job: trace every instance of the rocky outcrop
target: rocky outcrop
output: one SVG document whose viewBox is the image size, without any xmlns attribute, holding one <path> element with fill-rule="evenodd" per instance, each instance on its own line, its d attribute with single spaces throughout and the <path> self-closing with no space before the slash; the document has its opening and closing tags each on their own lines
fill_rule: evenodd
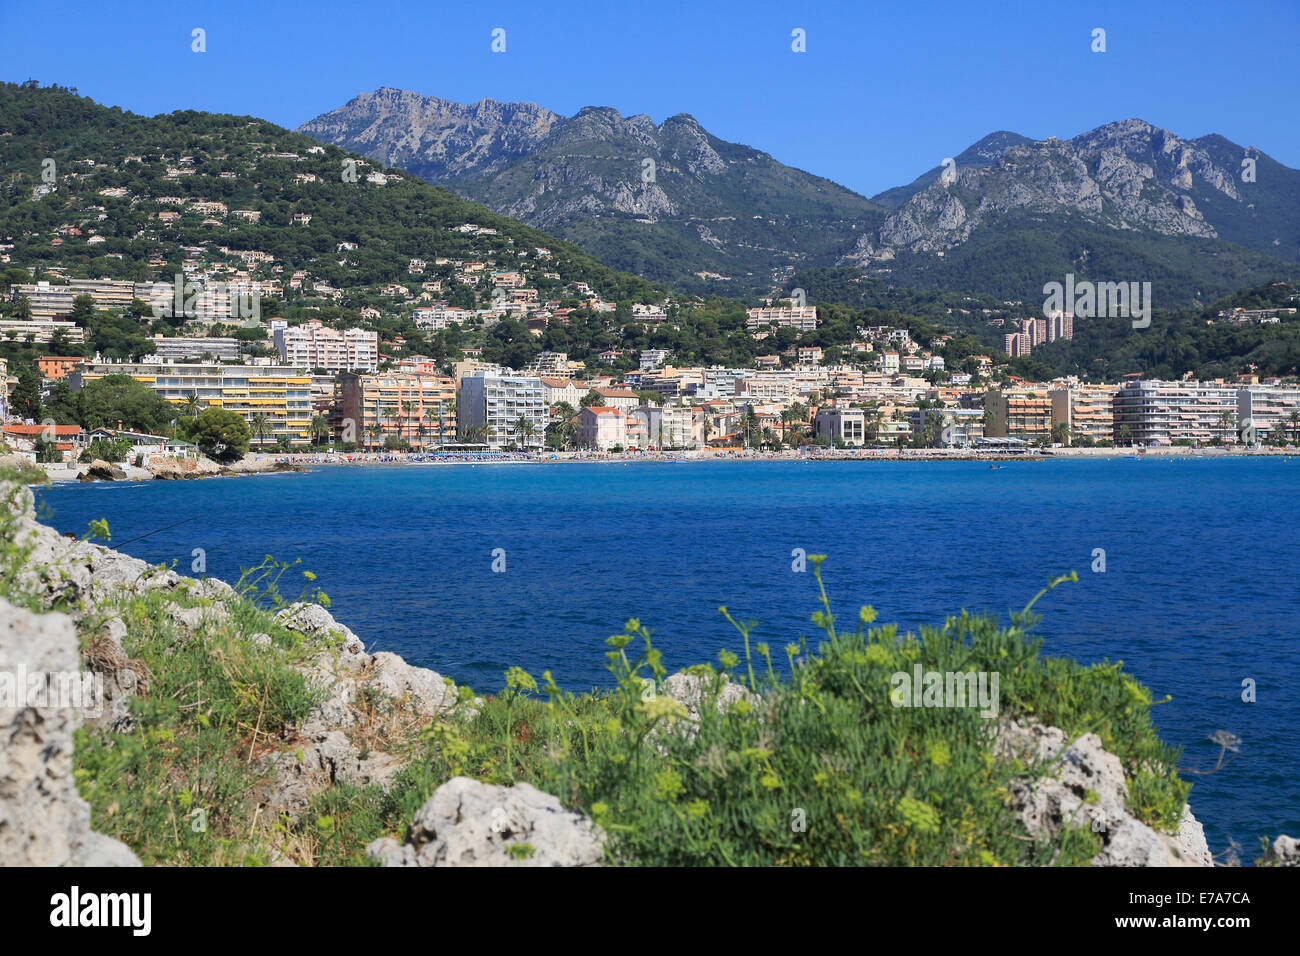
<svg viewBox="0 0 1300 956">
<path fill-rule="evenodd" d="M 792 262 L 828 264 L 861 233 L 864 219 L 877 220 L 883 211 L 869 200 L 838 185 L 776 161 L 771 155 L 744 145 L 719 141 L 688 114 L 676 114 L 657 124 L 645 114 L 626 116 L 610 106 L 589 106 L 566 118 L 531 103 L 499 103 L 489 100 L 465 105 L 406 91 L 383 89 L 360 95 L 342 107 L 302 125 L 300 132 L 400 167 L 499 213 L 576 241 L 611 265 L 634 263 L 641 274 L 725 272 L 737 283 L 766 291 L 774 269 L 784 274 Z M 635 250 L 628 248 L 629 235 L 636 235 Z"/>
<path fill-rule="evenodd" d="M 1262 861 L 1263 865 L 1286 867 L 1300 867 L 1300 841 L 1286 835 L 1281 835 L 1274 840 L 1266 852 Z"/>
<path fill-rule="evenodd" d="M 123 469 L 109 462 L 99 459 L 94 459 L 78 477 L 78 481 L 110 480 L 125 480 L 128 476 Z"/>
<path fill-rule="evenodd" d="M 146 467 L 155 480 L 177 480 L 305 470 L 297 464 L 272 459 L 247 456 L 229 464 L 221 464 L 205 456 L 194 458 L 177 458 L 169 456 L 153 456 Z"/>
<path fill-rule="evenodd" d="M 368 655 L 361 640 L 319 605 L 299 603 L 282 610 L 277 617 L 284 628 L 301 634 L 317 652 L 303 670 L 321 700 L 296 732 L 291 750 L 269 758 L 266 767 L 270 780 L 259 800 L 271 810 L 293 814 L 305 809 L 316 794 L 335 782 L 386 785 L 405 764 L 405 759 L 357 740 L 368 726 L 382 726 L 386 736 L 399 732 L 403 725 L 424 723 L 459 706 L 455 684 L 430 670 L 409 665 L 397 655 L 386 652 Z"/>
<path fill-rule="evenodd" d="M 320 701 L 298 728 L 292 728 L 275 755 L 265 758 L 266 784 L 253 797 L 269 809 L 293 815 L 305 808 L 314 796 L 336 781 L 386 784 L 404 764 L 404 758 L 388 750 L 383 744 L 443 713 L 473 713 L 474 701 L 461 702 L 454 683 L 430 670 L 410 665 L 397 655 L 385 652 L 368 654 L 361 639 L 319 605 L 299 603 L 280 611 L 279 621 L 286 630 L 301 634 L 310 653 L 299 667 Z M 64 608 L 86 635 L 85 666 L 103 682 L 103 706 L 86 719 L 101 729 L 130 733 L 135 727 L 127 704 L 132 696 L 146 691 L 151 676 L 143 662 L 130 658 L 125 646 L 128 631 L 113 605 L 118 598 L 155 591 L 168 596 L 161 611 L 180 641 L 198 640 L 205 629 L 228 623 L 235 590 L 221 580 L 188 578 L 102 546 L 64 536 L 35 520 L 30 489 L 5 485 L 16 519 L 14 541 L 28 552 L 16 584 L 43 606 Z M 253 644 L 269 645 L 270 636 L 251 635 Z"/>
<path fill-rule="evenodd" d="M 72 774 L 73 734 L 86 711 L 95 711 L 100 704 L 93 693 L 66 699 L 35 695 L 35 678 L 46 692 L 55 690 L 46 682 L 55 675 L 85 675 L 78 654 L 78 638 L 72 620 L 64 614 L 35 614 L 0 599 L 0 728 L 0 866 L 139 866 L 139 861 L 124 844 L 91 830 L 89 805 L 79 796 Z M 26 679 L 17 687 L 19 674 Z"/>
<path fill-rule="evenodd" d="M 1128 784 L 1120 758 L 1104 750 L 1099 736 L 1088 733 L 1071 742 L 1063 730 L 1034 723 L 1020 724 L 1013 720 L 1004 725 L 995 747 L 1000 754 L 1033 763 L 1047 762 L 1047 773 L 1031 782 L 1018 783 L 1012 790 L 1012 807 L 1032 837 L 1053 839 L 1065 828 L 1088 828 L 1099 836 L 1104 847 L 1091 861 L 1094 866 L 1212 866 L 1212 860 L 1202 827 L 1185 805 L 1177 835 L 1162 834 L 1134 817 L 1127 807 Z"/>
<path fill-rule="evenodd" d="M 688 721 L 697 722 L 699 718 L 699 709 L 706 696 L 711 692 L 711 678 L 681 671 L 664 678 L 661 685 L 661 692 L 686 707 Z M 754 705 L 759 701 L 758 696 L 740 684 L 732 681 L 726 675 L 722 675 L 722 682 L 714 705 L 719 713 L 724 713 L 742 699 Z"/>
<path fill-rule="evenodd" d="M 903 252 L 942 255 L 965 243 L 978 231 L 994 231 L 1014 219 L 1022 222 L 1027 216 L 1063 224 L 1077 220 L 1126 233 L 1149 231 L 1170 237 L 1223 238 L 1272 254 L 1280 242 L 1276 224 L 1265 224 L 1243 190 L 1241 158 L 1252 153 L 1214 135 L 1190 141 L 1136 118 L 1108 124 L 1068 140 L 1029 141 L 1003 133 L 987 138 L 989 149 L 967 149 L 948 170 L 937 170 L 908 186 L 881 195 L 886 202 L 906 197 L 877 227 L 862 234 L 842 261 L 862 265 L 888 260 Z M 1260 198 L 1259 189 L 1287 188 L 1295 173 L 1281 167 L 1273 185 L 1246 187 Z M 1295 199 L 1283 196 L 1280 202 L 1288 207 Z"/>
<path fill-rule="evenodd" d="M 511 787 L 495 786 L 458 776 L 440 787 L 415 815 L 402 844 L 391 838 L 376 840 L 366 848 L 371 858 L 386 866 L 597 866 L 604 862 L 604 833 L 583 814 L 565 809 L 558 799 L 522 782 Z"/>
</svg>

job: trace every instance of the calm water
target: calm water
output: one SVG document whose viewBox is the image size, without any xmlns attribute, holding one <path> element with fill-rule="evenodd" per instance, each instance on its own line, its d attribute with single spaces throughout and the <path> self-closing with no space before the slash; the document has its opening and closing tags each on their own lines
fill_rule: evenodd
<svg viewBox="0 0 1300 956">
<path fill-rule="evenodd" d="M 830 555 L 823 572 L 841 620 L 855 619 L 858 604 L 872 602 L 885 620 L 913 628 L 963 608 L 1002 614 L 1024 605 L 1051 575 L 1075 569 L 1081 576 L 1038 602 L 1047 651 L 1086 662 L 1121 659 L 1155 694 L 1174 698 L 1154 711 L 1164 739 L 1185 748 L 1184 766 L 1209 767 L 1218 751 L 1205 736 L 1223 728 L 1243 738 L 1242 751 L 1223 772 L 1195 780 L 1191 803 L 1217 852 L 1233 836 L 1252 860 L 1261 835 L 1300 831 L 1300 715 L 1296 529 L 1300 527 L 1300 460 L 1117 460 L 1010 463 L 996 471 L 981 463 L 728 463 L 334 467 L 301 474 L 179 482 L 61 485 L 42 494 L 60 531 L 83 532 L 89 519 L 108 518 L 115 546 L 152 562 L 177 560 L 177 571 L 189 573 L 193 548 L 205 549 L 208 573 L 231 581 L 265 554 L 301 559 L 332 599 L 332 612 L 375 649 L 388 650 L 486 691 L 500 687 L 506 666 L 551 672 L 569 690 L 605 682 L 603 641 L 633 615 L 653 630 L 670 671 L 740 646 L 716 607 L 762 622 L 755 636 L 778 648 L 800 633 L 813 636 L 814 579 L 791 571 L 792 548 Z M 1242 679 L 1257 681 L 1257 703 L 1240 701 Z M 1095 548 L 1105 549 L 1106 573 L 1089 572 Z M 492 572 L 493 550 L 505 549 L 506 572 Z"/>
</svg>

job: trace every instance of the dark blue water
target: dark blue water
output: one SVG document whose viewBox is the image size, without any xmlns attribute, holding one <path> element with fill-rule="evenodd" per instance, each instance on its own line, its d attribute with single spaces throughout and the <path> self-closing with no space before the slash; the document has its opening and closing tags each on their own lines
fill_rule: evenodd
<svg viewBox="0 0 1300 956">
<path fill-rule="evenodd" d="M 633 615 L 652 629 L 671 672 L 741 643 L 716 608 L 761 621 L 755 637 L 778 649 L 801 633 L 814 636 L 815 580 L 791 570 L 793 548 L 828 554 L 824 574 L 840 620 L 855 620 L 858 605 L 872 602 L 885 620 L 913 628 L 964 608 L 1002 614 L 1021 607 L 1055 574 L 1077 569 L 1081 580 L 1057 589 L 1037 604 L 1048 651 L 1086 662 L 1121 659 L 1158 697 L 1173 695 L 1153 712 L 1166 741 L 1185 747 L 1184 766 L 1209 767 L 1218 751 L 1206 735 L 1223 728 L 1243 738 L 1241 753 L 1218 775 L 1195 778 L 1191 802 L 1217 852 L 1233 837 L 1252 860 L 1261 835 L 1300 831 L 1300 715 L 1296 529 L 1300 527 L 1300 460 L 1116 460 L 1010 463 L 996 471 L 981 463 L 738 463 L 344 467 L 250 478 L 55 486 L 42 494 L 60 531 L 82 532 L 91 519 L 107 518 L 115 546 L 152 562 L 176 560 L 180 573 L 190 573 L 193 548 L 205 549 L 208 573 L 231 581 L 265 554 L 302 559 L 332 600 L 332 612 L 375 649 L 390 650 L 486 692 L 500 687 L 507 666 L 552 671 L 561 685 L 574 690 L 606 682 L 603 641 Z M 1257 681 L 1257 703 L 1240 700 L 1244 678 Z M 1105 549 L 1106 573 L 1090 571 L 1095 548 Z M 492 572 L 493 550 L 505 549 L 505 573 Z"/>
</svg>

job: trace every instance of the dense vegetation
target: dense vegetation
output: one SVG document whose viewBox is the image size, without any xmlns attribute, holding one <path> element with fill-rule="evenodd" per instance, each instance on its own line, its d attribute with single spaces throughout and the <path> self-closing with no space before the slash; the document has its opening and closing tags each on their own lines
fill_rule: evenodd
<svg viewBox="0 0 1300 956">
<path fill-rule="evenodd" d="M 258 250 L 275 256 L 287 271 L 305 269 L 340 288 L 409 280 L 410 258 L 494 259 L 508 269 L 539 245 L 552 251 L 548 266 L 564 282 L 586 281 L 612 298 L 633 298 L 652 289 L 643 279 L 612 271 L 576 247 L 407 176 L 381 186 L 366 179 L 373 163 L 254 118 L 186 111 L 149 118 L 103 107 L 58 86 L 42 88 L 33 82 L 0 85 L 0 164 L 6 173 L 0 184 L 0 230 L 15 262 L 63 263 L 73 275 L 147 280 L 181 270 L 183 248 L 217 240 L 232 250 Z M 221 226 L 204 225 L 205 214 L 187 211 L 170 224 L 156 220 L 156 205 L 132 201 L 172 196 L 190 197 L 262 213 L 257 223 L 226 216 Z M 56 251 L 50 246 L 55 229 L 69 221 L 90 223 L 106 241 L 92 246 L 88 235 L 63 237 Z M 53 159 L 58 189 L 37 200 L 44 161 Z M 465 234 L 453 230 L 467 222 L 497 230 L 497 235 Z M 336 246 L 344 241 L 358 244 L 341 265 Z M 310 225 L 290 227 L 297 211 L 313 215 Z M 128 197 L 101 196 L 101 189 L 126 188 Z M 354 182 L 345 178 L 349 160 L 356 162 Z M 167 260 L 157 271 L 147 265 L 150 257 Z"/>
</svg>

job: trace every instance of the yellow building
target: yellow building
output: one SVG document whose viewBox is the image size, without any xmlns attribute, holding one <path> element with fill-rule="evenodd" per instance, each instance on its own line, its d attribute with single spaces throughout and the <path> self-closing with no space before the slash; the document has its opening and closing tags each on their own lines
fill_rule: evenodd
<svg viewBox="0 0 1300 956">
<path fill-rule="evenodd" d="M 177 404 L 185 402 L 192 393 L 204 407 L 217 407 L 238 413 L 249 423 L 255 447 L 272 444 L 284 436 L 294 445 L 308 445 L 311 439 L 310 424 L 313 414 L 310 373 L 286 366 L 225 365 L 209 363 L 186 364 L 132 363 L 91 363 L 69 373 L 69 384 L 74 392 L 105 375 L 126 374 L 145 384 L 166 399 Z M 268 419 L 259 436 L 253 420 L 259 413 Z"/>
</svg>

